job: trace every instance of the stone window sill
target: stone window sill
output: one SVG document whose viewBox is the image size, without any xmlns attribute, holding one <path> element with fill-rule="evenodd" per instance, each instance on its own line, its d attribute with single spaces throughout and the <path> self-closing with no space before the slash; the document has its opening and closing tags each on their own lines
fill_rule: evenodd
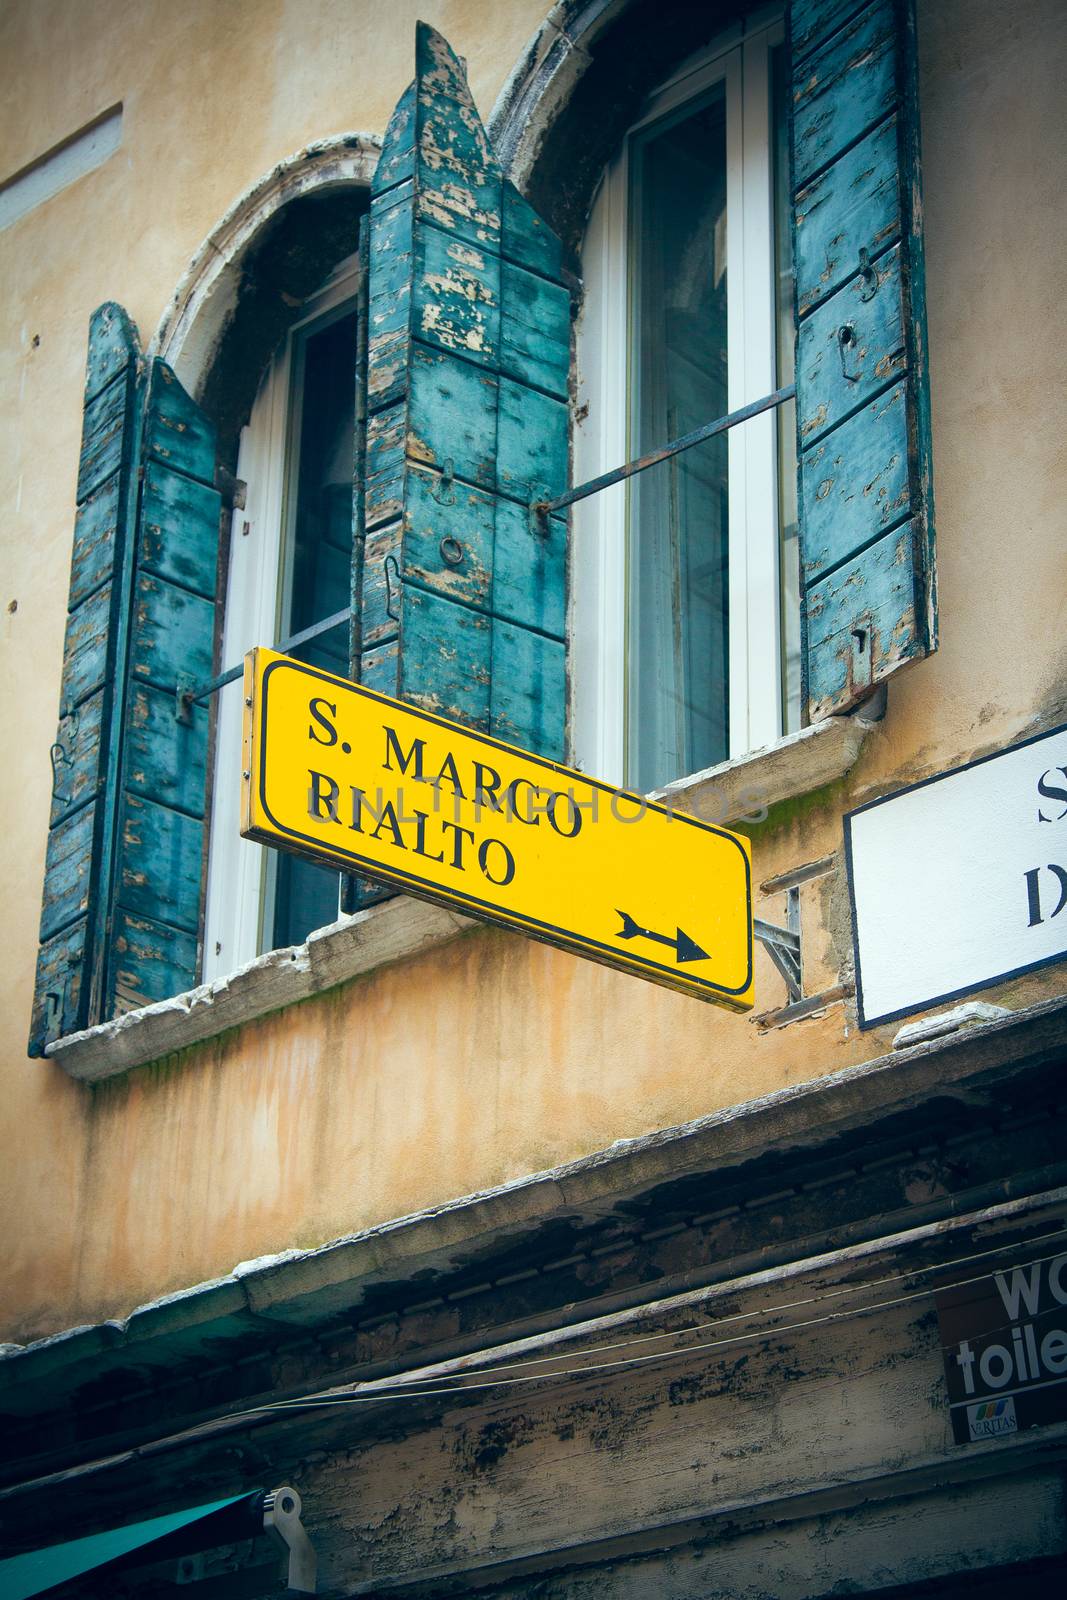
<svg viewBox="0 0 1067 1600">
<path fill-rule="evenodd" d="M 473 920 L 443 908 L 400 896 L 313 932 L 304 944 L 268 953 L 226 977 L 54 1042 L 45 1053 L 72 1077 L 87 1082 L 100 1081 L 161 1058 L 366 973 L 435 948 L 478 925 Z M 653 798 L 672 802 L 704 820 L 725 825 L 759 815 L 762 809 L 817 789 L 844 776 L 856 760 L 873 721 L 860 714 L 830 718 L 768 746 L 686 778 L 655 792 Z"/>
</svg>

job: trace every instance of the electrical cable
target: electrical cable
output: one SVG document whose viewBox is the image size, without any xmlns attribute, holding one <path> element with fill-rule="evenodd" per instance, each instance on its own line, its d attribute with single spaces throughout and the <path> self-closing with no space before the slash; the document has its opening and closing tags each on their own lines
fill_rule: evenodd
<svg viewBox="0 0 1067 1600">
<path fill-rule="evenodd" d="M 370 1404 L 393 1399 L 423 1399 L 540 1382 L 553 1378 L 577 1377 L 676 1358 L 691 1354 L 757 1341 L 856 1318 L 926 1298 L 936 1290 L 927 1287 L 862 1306 L 713 1340 L 700 1341 L 661 1351 L 514 1377 L 504 1377 L 474 1382 L 449 1382 L 454 1375 L 441 1374 L 439 1380 L 420 1378 L 363 1393 L 326 1393 L 250 1407 L 221 1420 L 234 1420 L 251 1415 L 310 1409 L 329 1409 L 356 1404 Z M 973 1259 L 1001 1253 L 1012 1246 L 1004 1246 L 896 1275 L 889 1279 L 849 1287 L 853 1293 L 882 1282 L 939 1270 L 947 1270 Z M 661 1335 L 641 1336 L 620 1343 L 616 1348 L 657 1338 L 675 1337 L 694 1330 L 687 1329 Z M 960 1287 L 982 1281 L 994 1274 L 986 1272 L 945 1287 Z M 1055 1256 L 1043 1256 L 1015 1265 L 1020 1270 L 1052 1260 Z M 1043 1240 L 1064 1236 L 1067 1228 L 1042 1235 Z M 544 1357 L 518 1365 L 542 1365 L 544 1361 L 560 1357 Z M 792 1302 L 754 1314 L 764 1316 L 777 1309 L 788 1309 Z M 737 1318 L 733 1316 L 703 1325 L 710 1327 Z M 831 1291 L 819 1298 L 826 1299 L 849 1290 Z M 436 1383 L 436 1387 L 416 1388 L 416 1383 Z"/>
<path fill-rule="evenodd" d="M 859 1290 L 880 1288 L 892 1283 L 916 1278 L 928 1273 L 947 1270 L 1002 1254 L 1012 1246 L 1000 1245 L 991 1249 L 960 1256 L 947 1263 L 933 1263 L 819 1293 L 751 1311 L 738 1312 L 690 1324 L 684 1327 L 586 1346 L 581 1354 L 596 1354 L 704 1331 L 738 1321 L 749 1321 L 856 1294 Z M 491 1369 L 497 1373 L 567 1359 L 573 1352 L 565 1351 L 554 1355 L 547 1355 L 493 1365 Z M 457 1374 L 442 1374 L 438 1377 L 417 1378 L 413 1373 L 410 1382 L 442 1382 L 454 1378 Z M 1031 1243 L 1067 1236 L 1066 1228 L 1049 1232 Z M 985 1273 L 976 1278 L 962 1280 L 963 1284 L 979 1281 L 991 1274 Z M 1054 1257 L 1043 1257 L 1022 1265 L 1033 1265 Z M 399 1388 L 406 1382 L 401 1374 L 394 1381 Z M 483 1369 L 472 1365 L 468 1370 L 473 1374 Z"/>
</svg>

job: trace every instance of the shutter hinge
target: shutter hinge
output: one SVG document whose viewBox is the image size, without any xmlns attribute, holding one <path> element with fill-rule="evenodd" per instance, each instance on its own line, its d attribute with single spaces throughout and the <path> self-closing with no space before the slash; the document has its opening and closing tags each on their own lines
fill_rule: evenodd
<svg viewBox="0 0 1067 1600">
<path fill-rule="evenodd" d="M 246 508 L 247 486 L 245 481 L 238 478 L 218 463 L 215 469 L 215 488 L 220 493 L 224 508 L 232 510 L 242 510 Z"/>
</svg>

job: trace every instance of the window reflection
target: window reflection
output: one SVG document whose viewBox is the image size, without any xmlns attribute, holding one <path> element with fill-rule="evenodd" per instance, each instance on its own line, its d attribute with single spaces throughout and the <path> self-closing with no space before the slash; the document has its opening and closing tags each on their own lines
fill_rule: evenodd
<svg viewBox="0 0 1067 1600">
<path fill-rule="evenodd" d="M 353 311 L 305 333 L 295 351 L 289 503 L 288 577 L 280 630 L 283 637 L 303 629 L 349 606 L 352 551 L 352 515 L 356 340 L 356 315 Z M 309 932 L 335 920 L 338 914 L 338 874 L 278 852 L 274 892 L 273 948 L 303 941 Z M 294 657 L 348 677 L 348 630 L 342 626 L 293 649 Z"/>
<path fill-rule="evenodd" d="M 723 434 L 639 476 L 631 487 L 628 589 L 627 782 L 643 791 L 724 759 L 728 753 L 728 445 Z M 725 96 L 721 85 L 701 103 L 640 133 L 631 144 L 632 376 L 632 448 L 640 455 L 727 412 L 726 133 Z"/>
</svg>

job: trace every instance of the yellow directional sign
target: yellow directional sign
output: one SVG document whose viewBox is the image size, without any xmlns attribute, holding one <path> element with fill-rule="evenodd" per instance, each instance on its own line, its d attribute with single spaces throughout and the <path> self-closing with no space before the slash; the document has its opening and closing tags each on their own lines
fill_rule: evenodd
<svg viewBox="0 0 1067 1600">
<path fill-rule="evenodd" d="M 378 880 L 734 1010 L 750 1009 L 753 1002 L 751 873 L 748 843 L 737 835 L 261 647 L 246 657 L 243 836 Z"/>
</svg>

